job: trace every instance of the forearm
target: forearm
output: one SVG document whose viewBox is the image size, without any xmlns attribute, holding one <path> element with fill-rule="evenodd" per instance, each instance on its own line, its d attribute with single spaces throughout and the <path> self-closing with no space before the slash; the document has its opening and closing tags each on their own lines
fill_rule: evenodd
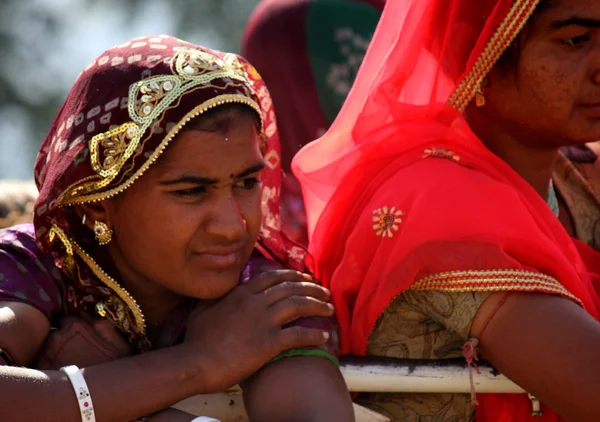
<svg viewBox="0 0 600 422">
<path fill-rule="evenodd" d="M 181 346 L 175 347 L 115 361 L 83 369 L 83 373 L 91 395 L 97 422 L 120 422 L 133 420 L 138 417 L 164 409 L 185 398 L 203 392 L 202 371 L 197 365 L 190 364 L 189 353 Z M 0 370 L 0 407 L 2 411 L 2 418 L 13 422 L 36 420 L 68 422 L 80 422 L 81 418 L 74 390 L 66 375 L 59 371 L 40 371 L 24 368 L 2 366 Z"/>
<path fill-rule="evenodd" d="M 284 422 L 328 422 L 332 421 L 349 422 L 354 421 L 354 414 L 349 394 L 343 378 L 337 367 L 329 360 L 319 357 L 295 357 L 280 360 L 266 366 L 253 376 L 244 387 L 244 401 L 250 420 L 257 422 L 279 421 Z"/>
</svg>

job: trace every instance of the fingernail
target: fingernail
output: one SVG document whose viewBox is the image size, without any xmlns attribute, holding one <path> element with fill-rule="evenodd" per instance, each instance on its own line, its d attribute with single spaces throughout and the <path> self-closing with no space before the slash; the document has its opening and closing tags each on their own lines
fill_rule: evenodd
<svg viewBox="0 0 600 422">
<path fill-rule="evenodd" d="M 328 332 L 323 332 L 322 335 L 323 333 L 323 337 L 326 341 L 327 340 L 330 338 L 330 333 Z"/>
<path fill-rule="evenodd" d="M 328 296 L 331 296 L 331 291 L 329 289 L 325 288 L 324 289 L 324 290 Z"/>
<path fill-rule="evenodd" d="M 328 303 L 327 306 L 332 312 L 336 310 L 335 309 L 334 306 L 330 303 Z"/>
<path fill-rule="evenodd" d="M 304 279 L 308 281 L 312 281 L 313 279 L 313 277 L 309 274 L 304 273 L 303 276 Z"/>
</svg>

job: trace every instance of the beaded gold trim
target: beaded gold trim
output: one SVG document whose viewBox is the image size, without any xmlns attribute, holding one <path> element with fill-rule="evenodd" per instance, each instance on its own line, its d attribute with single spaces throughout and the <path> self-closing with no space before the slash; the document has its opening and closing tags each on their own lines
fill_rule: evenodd
<svg viewBox="0 0 600 422">
<path fill-rule="evenodd" d="M 504 52 L 515 39 L 533 13 L 540 0 L 515 0 L 511 9 L 489 41 L 481 54 L 468 74 L 460 83 L 447 102 L 462 113 L 466 107 L 478 90 L 486 76 Z"/>
<path fill-rule="evenodd" d="M 453 292 L 484 291 L 521 291 L 526 292 L 541 291 L 547 293 L 556 294 L 572 300 L 583 307 L 583 302 L 571 293 L 556 279 L 545 274 L 522 270 L 497 270 L 455 271 L 435 274 L 419 280 L 409 287 L 414 290 L 433 290 Z"/>
<path fill-rule="evenodd" d="M 224 60 L 205 52 L 197 50 L 183 50 L 176 53 L 171 62 L 172 75 L 161 75 L 144 79 L 130 86 L 128 98 L 128 111 L 131 121 L 107 132 L 94 136 L 89 142 L 91 164 L 97 175 L 78 182 L 65 190 L 57 200 L 60 207 L 102 200 L 118 194 L 130 186 L 156 159 L 172 138 L 171 133 L 167 135 L 150 159 L 130 178 L 118 186 L 105 192 L 99 192 L 111 183 L 118 175 L 122 168 L 135 152 L 148 129 L 155 123 L 159 116 L 175 103 L 182 95 L 196 87 L 209 85 L 214 79 L 229 79 L 227 86 L 238 86 L 254 93 L 252 86 L 244 67 L 234 55 L 226 55 Z M 212 98 L 193 109 L 196 116 L 220 104 L 235 103 L 245 104 L 253 108 L 259 115 L 262 133 L 264 122 L 260 106 L 248 96 L 240 94 L 224 94 Z M 188 113 L 182 121 L 190 118 Z"/>
<path fill-rule="evenodd" d="M 83 260 L 97 277 L 109 288 L 114 291 L 119 298 L 129 307 L 134 317 L 138 334 L 144 337 L 146 329 L 145 318 L 140 307 L 132 296 L 111 277 L 105 273 L 92 257 L 86 252 L 73 240 L 68 237 L 59 227 L 54 224 L 50 231 L 50 239 L 51 243 L 57 235 L 67 251 L 68 256 L 73 256 L 74 252 Z"/>
</svg>

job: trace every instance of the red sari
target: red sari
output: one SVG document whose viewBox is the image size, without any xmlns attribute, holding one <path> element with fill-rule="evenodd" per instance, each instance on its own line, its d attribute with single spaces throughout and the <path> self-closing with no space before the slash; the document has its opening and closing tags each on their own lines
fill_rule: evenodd
<svg viewBox="0 0 600 422">
<path fill-rule="evenodd" d="M 598 319 L 598 299 L 583 258 L 600 258 L 591 248 L 581 255 L 574 243 L 543 199 L 513 170 L 484 146 L 471 130 L 461 114 L 490 68 L 514 39 L 536 7 L 538 0 L 408 0 L 388 3 L 354 87 L 336 121 L 324 137 L 301 150 L 292 166 L 304 190 L 312 251 L 318 276 L 332 291 L 337 314 L 341 326 L 342 354 L 365 355 L 369 337 L 378 319 L 395 297 L 407 289 L 451 291 L 512 291 L 541 292 L 560 295 L 577 303 Z M 533 419 L 527 395 L 479 395 L 477 421 L 522 421 Z M 541 421 L 555 421 L 561 419 L 550 409 L 544 406 Z"/>
</svg>

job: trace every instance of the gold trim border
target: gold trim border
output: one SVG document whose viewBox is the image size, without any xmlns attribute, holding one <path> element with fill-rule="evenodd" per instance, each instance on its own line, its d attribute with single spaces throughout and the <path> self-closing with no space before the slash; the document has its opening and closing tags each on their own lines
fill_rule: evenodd
<svg viewBox="0 0 600 422">
<path fill-rule="evenodd" d="M 535 10 L 541 0 L 515 0 L 511 9 L 493 35 L 470 71 L 459 84 L 448 100 L 448 103 L 462 113 L 465 109 L 476 93 L 484 79 L 501 56 L 514 40 L 523 28 Z"/>
<path fill-rule="evenodd" d="M 583 302 L 569 291 L 555 278 L 545 274 L 522 270 L 473 270 L 469 271 L 456 271 L 440 273 L 425 277 L 414 283 L 409 289 L 416 290 L 434 290 L 450 292 L 493 291 L 517 291 L 528 292 L 541 291 L 547 293 L 556 294 L 569 299 L 584 307 Z"/>
</svg>

